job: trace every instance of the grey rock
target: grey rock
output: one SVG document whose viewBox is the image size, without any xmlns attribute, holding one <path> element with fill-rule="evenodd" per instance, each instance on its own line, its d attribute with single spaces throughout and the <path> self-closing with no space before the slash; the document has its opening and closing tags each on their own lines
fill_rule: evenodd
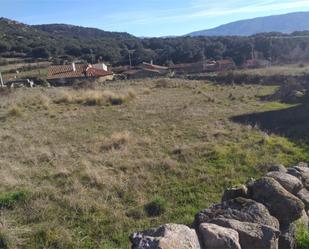
<svg viewBox="0 0 309 249">
<path fill-rule="evenodd" d="M 199 231 L 200 236 L 201 234 L 202 241 L 206 249 L 241 249 L 239 242 L 239 237 L 238 232 L 232 229 L 223 227 L 214 224 L 206 223 L 202 223 L 204 224 L 200 224 Z"/>
<path fill-rule="evenodd" d="M 294 166 L 296 167 L 288 168 L 288 169 L 287 173 L 292 175 L 300 179 L 302 182 L 305 188 L 307 188 L 308 191 L 309 189 L 309 167 Z"/>
<path fill-rule="evenodd" d="M 278 182 L 288 191 L 293 194 L 297 194 L 303 187 L 303 185 L 301 181 L 296 177 L 292 175 L 286 173 L 280 172 L 270 172 L 265 175 L 268 177 L 274 178 L 274 179 Z"/>
<path fill-rule="evenodd" d="M 237 198 L 238 197 L 248 198 L 248 190 L 246 186 L 244 185 L 242 185 L 242 186 L 234 188 L 226 189 L 224 193 L 222 198 L 222 202 Z"/>
<path fill-rule="evenodd" d="M 281 233 L 279 237 L 279 249 L 295 249 L 296 245 L 295 239 L 296 233 L 296 225 L 292 223 L 292 224 L 289 225 L 284 227 L 281 229 Z"/>
<path fill-rule="evenodd" d="M 237 231 L 239 235 L 239 239 L 240 243 L 242 249 L 278 249 L 278 240 L 280 233 L 280 231 L 272 227 L 254 223 L 242 222 L 236 220 L 228 219 L 215 219 L 210 222 L 218 225 L 233 229 Z"/>
<path fill-rule="evenodd" d="M 274 172 L 272 171 L 277 172 L 281 172 L 286 173 L 287 171 L 286 167 L 285 167 L 282 165 L 274 165 L 269 168 L 269 172 Z"/>
<path fill-rule="evenodd" d="M 300 164 L 299 162 L 297 166 L 302 167 L 309 167 L 308 164 L 309 163 L 304 162 L 300 162 Z"/>
<path fill-rule="evenodd" d="M 302 216 L 298 221 L 297 219 L 296 224 L 300 224 L 302 226 L 306 228 L 308 228 L 309 224 L 309 218 L 307 213 L 305 210 L 302 212 Z"/>
<path fill-rule="evenodd" d="M 300 190 L 297 195 L 297 197 L 305 204 L 305 208 L 308 212 L 309 208 L 309 192 L 308 190 L 304 188 L 305 189 Z"/>
<path fill-rule="evenodd" d="M 268 210 L 264 205 L 253 200 L 242 198 L 240 197 L 235 199 L 224 202 L 220 204 L 215 205 L 208 209 L 206 209 L 198 213 L 195 217 L 195 224 L 197 228 L 201 223 L 208 222 L 215 218 L 222 218 L 233 219 L 238 220 L 244 222 L 249 222 L 261 224 L 271 226 L 279 229 L 279 221 L 275 217 L 271 216 Z"/>
<path fill-rule="evenodd" d="M 275 217 L 279 220 L 280 224 L 288 224 L 293 222 L 301 217 L 303 209 L 304 209 L 304 205 L 301 200 L 296 197 L 283 188 L 277 181 L 272 178 L 268 177 L 263 177 L 255 182 L 250 186 L 252 197 L 254 200 L 263 204 L 267 207 L 271 215 Z"/>
<path fill-rule="evenodd" d="M 182 249 L 200 249 L 199 241 L 196 233 L 194 229 L 190 229 L 190 228 L 184 225 L 172 224 L 167 224 L 157 228 L 148 230 L 141 232 L 135 233 L 130 236 L 130 239 L 132 243 L 132 249 L 169 249 L 173 248 Z"/>
</svg>

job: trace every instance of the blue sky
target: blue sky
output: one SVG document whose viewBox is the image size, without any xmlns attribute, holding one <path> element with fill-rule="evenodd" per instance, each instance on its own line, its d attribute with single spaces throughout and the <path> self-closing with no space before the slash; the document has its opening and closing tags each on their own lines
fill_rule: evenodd
<svg viewBox="0 0 309 249">
<path fill-rule="evenodd" d="M 182 35 L 194 31 L 211 28 L 228 22 L 255 17 L 299 11 L 309 11 L 309 0 L 0 0 L 0 16 L 5 17 L 29 24 L 64 23 L 98 28 L 111 31 L 123 31 L 128 32 L 137 36 L 153 36 Z"/>
</svg>

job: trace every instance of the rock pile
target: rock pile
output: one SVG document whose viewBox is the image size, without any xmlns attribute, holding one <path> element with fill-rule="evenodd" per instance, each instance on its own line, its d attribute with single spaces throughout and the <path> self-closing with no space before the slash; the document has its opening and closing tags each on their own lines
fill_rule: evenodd
<svg viewBox="0 0 309 249">
<path fill-rule="evenodd" d="M 287 169 L 282 166 L 277 166 L 271 167 L 270 172 L 260 179 L 255 181 L 251 180 L 247 184 L 237 188 L 227 189 L 223 195 L 222 202 L 199 212 L 196 216 L 191 228 L 184 225 L 170 224 L 163 225 L 158 228 L 132 234 L 130 238 L 132 243 L 132 249 L 294 249 L 295 245 L 296 223 L 300 222 L 307 228 L 309 224 L 309 168 L 307 164 L 303 163 Z"/>
</svg>

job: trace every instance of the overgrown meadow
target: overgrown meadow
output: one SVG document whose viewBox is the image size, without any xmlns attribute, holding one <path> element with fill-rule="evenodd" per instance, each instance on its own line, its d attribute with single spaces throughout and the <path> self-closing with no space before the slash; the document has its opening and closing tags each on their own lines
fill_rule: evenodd
<svg viewBox="0 0 309 249">
<path fill-rule="evenodd" d="M 129 236 L 132 232 L 170 222 L 191 224 L 196 212 L 218 201 L 225 188 L 245 182 L 249 177 L 258 178 L 273 164 L 291 165 L 300 161 L 309 161 L 308 143 L 304 140 L 297 140 L 273 130 L 261 129 L 259 122 L 247 124 L 234 121 L 233 117 L 259 112 L 282 110 L 295 107 L 289 104 L 261 100 L 262 96 L 273 94 L 277 86 L 247 85 L 219 85 L 205 81 L 189 81 L 177 79 L 146 80 L 115 82 L 89 88 L 44 88 L 4 90 L 0 94 L 0 211 L 0 248 L 46 248 L 61 249 L 78 248 L 82 249 L 97 248 L 130 248 Z M 302 249 L 306 248 L 306 231 L 299 234 L 299 241 L 305 241 L 305 246 L 299 245 Z"/>
</svg>

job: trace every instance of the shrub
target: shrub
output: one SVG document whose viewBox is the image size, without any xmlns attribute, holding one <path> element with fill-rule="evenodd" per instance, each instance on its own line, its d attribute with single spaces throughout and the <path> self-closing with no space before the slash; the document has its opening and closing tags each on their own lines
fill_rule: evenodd
<svg viewBox="0 0 309 249">
<path fill-rule="evenodd" d="M 8 192 L 0 193 L 0 208 L 12 208 L 17 202 L 21 202 L 25 200 L 27 196 L 27 193 L 24 191 L 17 191 L 15 192 Z"/>
<path fill-rule="evenodd" d="M 147 88 L 144 88 L 143 91 L 144 94 L 147 95 L 151 94 L 151 89 Z"/>
<path fill-rule="evenodd" d="M 169 87 L 169 81 L 166 79 L 159 79 L 161 80 L 157 80 L 155 84 L 155 87 L 158 88 L 165 88 Z"/>
<path fill-rule="evenodd" d="M 298 249 L 309 249 L 309 230 L 303 225 L 301 226 L 298 227 L 296 238 L 297 248 Z"/>
<path fill-rule="evenodd" d="M 21 117 L 22 115 L 22 110 L 19 108 L 21 107 L 19 107 L 15 105 L 16 106 L 13 106 L 9 109 L 7 114 L 8 116 Z"/>
<path fill-rule="evenodd" d="M 126 94 L 116 94 L 112 92 L 108 91 L 104 91 L 103 94 L 103 96 L 107 98 L 108 102 L 113 105 L 120 105 L 129 100 L 134 99 L 136 95 L 135 94 L 133 90 L 128 90 Z"/>
<path fill-rule="evenodd" d="M 121 149 L 125 146 L 130 143 L 131 140 L 131 136 L 129 132 L 125 131 L 126 132 L 119 132 L 112 134 L 112 136 L 104 141 L 101 147 L 102 151 L 117 150 Z"/>
<path fill-rule="evenodd" d="M 35 104 L 37 104 L 47 110 L 48 108 L 49 110 L 50 104 L 50 100 L 46 95 L 40 94 L 42 95 L 35 96 Z"/>
<path fill-rule="evenodd" d="M 167 201 L 163 198 L 159 196 L 158 196 L 154 198 L 154 200 L 149 203 L 145 205 L 145 210 L 147 214 L 147 215 L 152 217 L 161 215 L 166 212 L 167 206 Z"/>
<path fill-rule="evenodd" d="M 8 231 L 6 231 L 2 228 L 0 228 L 0 248 L 3 249 L 9 249 L 13 247 L 12 242 L 10 237 L 7 232 Z"/>
<path fill-rule="evenodd" d="M 75 92 L 71 91 L 66 91 L 61 94 L 63 95 L 54 101 L 54 102 L 58 104 L 64 103 L 65 104 L 82 104 L 91 106 L 96 105 L 119 105 L 134 98 L 135 98 L 135 93 L 131 90 L 124 94 L 116 94 L 110 91 L 87 90 L 85 91 L 79 91 Z"/>
</svg>

